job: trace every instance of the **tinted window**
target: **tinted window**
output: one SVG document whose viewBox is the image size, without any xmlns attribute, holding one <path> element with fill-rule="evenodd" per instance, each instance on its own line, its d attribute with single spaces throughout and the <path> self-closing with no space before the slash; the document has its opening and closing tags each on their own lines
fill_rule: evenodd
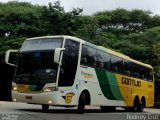
<svg viewBox="0 0 160 120">
<path fill-rule="evenodd" d="M 16 72 L 15 81 L 19 83 L 29 84 L 42 83 L 49 83 L 54 82 L 56 81 L 57 69 L 58 65 L 53 62 L 54 56 L 54 51 L 36 51 L 34 52 L 20 53 L 18 60 L 18 65 L 17 63 Z"/>
<path fill-rule="evenodd" d="M 65 46 L 65 50 L 63 54 L 62 64 L 60 72 L 59 82 L 59 86 L 72 86 L 74 82 L 75 77 L 77 69 L 78 60 L 79 48 L 79 42 L 78 42 L 71 40 L 66 40 Z"/>
<path fill-rule="evenodd" d="M 139 78 L 139 66 L 137 64 L 133 63 L 131 64 L 132 70 L 132 76 L 138 78 Z"/>
<path fill-rule="evenodd" d="M 129 61 L 125 60 L 124 59 L 123 65 L 124 63 L 124 74 L 126 75 L 130 75 L 131 73 L 131 65 Z"/>
<path fill-rule="evenodd" d="M 147 68 L 145 69 L 146 71 L 146 77 L 148 81 L 153 81 L 153 73 L 152 69 Z"/>
<path fill-rule="evenodd" d="M 123 62 L 122 58 L 121 58 L 111 55 L 111 71 L 119 73 L 123 73 Z"/>
<path fill-rule="evenodd" d="M 139 66 L 139 78 L 142 79 L 147 80 L 146 72 L 146 68 L 142 66 Z"/>
<path fill-rule="evenodd" d="M 96 49 L 93 48 L 85 45 L 83 45 L 82 48 L 81 64 L 82 64 L 95 67 L 96 65 Z"/>
<path fill-rule="evenodd" d="M 100 68 L 107 69 L 105 70 L 110 70 L 110 54 L 106 53 L 102 51 L 97 50 L 97 67 Z"/>
</svg>

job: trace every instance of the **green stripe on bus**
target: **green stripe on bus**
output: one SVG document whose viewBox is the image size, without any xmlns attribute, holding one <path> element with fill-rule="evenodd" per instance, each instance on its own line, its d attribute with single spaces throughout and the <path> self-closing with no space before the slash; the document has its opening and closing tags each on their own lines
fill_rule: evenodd
<svg viewBox="0 0 160 120">
<path fill-rule="evenodd" d="M 120 89 L 117 82 L 116 75 L 115 73 L 107 72 L 106 71 L 107 76 L 110 86 L 112 92 L 114 96 L 117 100 L 124 100 L 124 99 L 120 91 Z"/>
<path fill-rule="evenodd" d="M 108 80 L 106 72 L 104 70 L 96 69 L 95 69 L 98 79 L 101 89 L 103 93 L 106 98 L 112 100 L 116 100 L 116 99 L 112 93 Z"/>
</svg>

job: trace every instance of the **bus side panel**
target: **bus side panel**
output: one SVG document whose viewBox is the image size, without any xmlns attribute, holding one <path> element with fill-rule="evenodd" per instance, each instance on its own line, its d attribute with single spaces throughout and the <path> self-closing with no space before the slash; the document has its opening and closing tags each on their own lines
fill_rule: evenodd
<svg viewBox="0 0 160 120">
<path fill-rule="evenodd" d="M 153 82 L 145 81 L 146 80 L 141 80 L 139 79 L 126 76 L 117 74 L 116 76 L 117 80 L 117 81 L 119 85 L 120 90 L 125 99 L 125 102 L 127 106 L 133 106 L 133 103 L 135 96 L 138 96 L 140 101 L 141 100 L 143 96 L 144 97 L 146 102 L 146 107 L 148 107 L 153 106 L 154 102 L 154 86 Z"/>
<path fill-rule="evenodd" d="M 79 78 L 80 85 L 79 91 L 80 91 L 79 95 L 83 89 L 85 89 L 89 90 L 91 97 L 91 105 L 104 106 L 125 106 L 124 99 L 120 92 L 120 90 L 118 86 L 118 84 L 116 80 L 115 74 L 111 73 L 107 73 L 106 71 L 101 69 L 97 69 L 85 66 L 81 66 L 80 73 L 78 78 Z"/>
</svg>

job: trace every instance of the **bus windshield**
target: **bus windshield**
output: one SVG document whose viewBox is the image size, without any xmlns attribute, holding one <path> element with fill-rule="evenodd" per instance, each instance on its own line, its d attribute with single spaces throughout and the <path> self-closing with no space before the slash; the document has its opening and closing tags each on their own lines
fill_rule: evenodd
<svg viewBox="0 0 160 120">
<path fill-rule="evenodd" d="M 53 61 L 54 53 L 54 51 L 44 51 L 36 52 L 36 51 L 34 52 L 20 53 L 18 60 L 18 62 L 17 66 L 16 73 L 14 81 L 17 83 L 27 84 L 48 83 L 55 83 L 56 79 L 56 75 L 58 67 Z"/>
<path fill-rule="evenodd" d="M 19 55 L 16 70 L 14 80 L 14 82 L 21 84 L 28 84 L 47 83 L 55 83 L 57 74 L 58 65 L 54 63 L 54 49 L 56 48 L 60 48 L 62 45 L 62 38 L 46 38 L 42 39 L 34 39 L 28 40 L 24 42 L 21 48 L 21 51 Z"/>
</svg>

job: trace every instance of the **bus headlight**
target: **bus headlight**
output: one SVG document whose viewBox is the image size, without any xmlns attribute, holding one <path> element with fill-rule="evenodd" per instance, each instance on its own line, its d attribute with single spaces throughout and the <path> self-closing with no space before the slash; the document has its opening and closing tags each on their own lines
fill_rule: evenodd
<svg viewBox="0 0 160 120">
<path fill-rule="evenodd" d="M 17 91 L 17 87 L 16 86 L 12 86 L 12 90 L 15 91 Z"/>
<path fill-rule="evenodd" d="M 51 92 L 55 90 L 55 88 L 53 87 L 46 87 L 48 88 L 44 88 L 43 91 L 44 92 Z"/>
</svg>

